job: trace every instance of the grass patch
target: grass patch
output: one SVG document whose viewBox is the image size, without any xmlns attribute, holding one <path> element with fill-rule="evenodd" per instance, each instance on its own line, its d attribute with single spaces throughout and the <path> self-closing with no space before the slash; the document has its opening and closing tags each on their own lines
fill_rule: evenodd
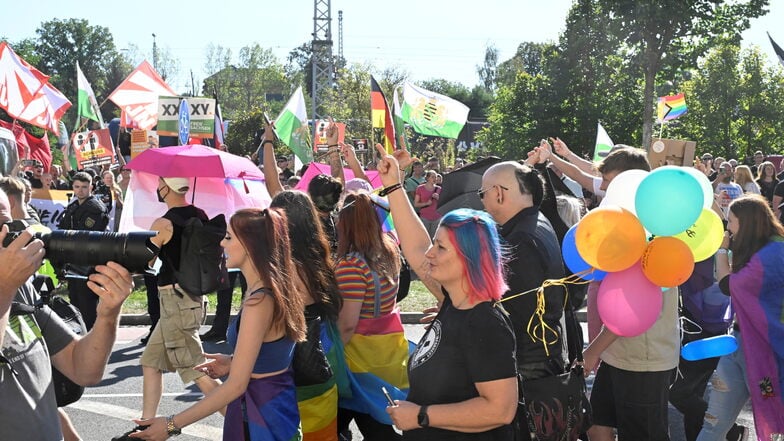
<svg viewBox="0 0 784 441">
<path fill-rule="evenodd" d="M 435 306 L 436 302 L 435 298 L 420 280 L 413 280 L 411 284 L 408 296 L 399 304 L 402 312 L 420 312 L 424 309 L 430 307 Z M 123 313 L 128 314 L 142 314 L 147 312 L 147 294 L 143 282 L 137 282 L 136 288 L 125 302 L 123 308 Z M 242 294 L 238 285 L 234 290 L 232 302 L 232 312 L 234 313 L 239 309 Z M 209 303 L 208 312 L 214 314 L 217 303 L 217 297 L 214 293 L 205 295 Z M 67 289 L 63 289 L 64 293 L 67 294 Z"/>
</svg>

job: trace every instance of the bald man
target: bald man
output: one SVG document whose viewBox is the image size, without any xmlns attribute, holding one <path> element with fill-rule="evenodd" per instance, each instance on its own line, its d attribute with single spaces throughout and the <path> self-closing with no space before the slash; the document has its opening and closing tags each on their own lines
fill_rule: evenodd
<svg viewBox="0 0 784 441">
<path fill-rule="evenodd" d="M 558 240 L 551 224 L 539 209 L 544 196 L 544 184 L 536 169 L 510 161 L 494 165 L 485 172 L 479 194 L 485 208 L 500 226 L 500 234 L 510 247 L 511 255 L 508 264 L 507 282 L 510 288 L 504 297 L 538 288 L 547 279 L 561 279 L 565 274 Z M 510 314 L 517 341 L 517 360 L 519 369 L 524 379 L 535 379 L 562 373 L 566 357 L 563 330 L 564 289 L 558 285 L 544 290 L 545 309 L 541 314 L 537 314 L 537 293 L 533 292 L 506 301 L 502 304 Z M 532 339 L 527 330 L 529 322 L 533 319 L 532 325 L 545 330 L 545 342 L 540 338 Z"/>
</svg>

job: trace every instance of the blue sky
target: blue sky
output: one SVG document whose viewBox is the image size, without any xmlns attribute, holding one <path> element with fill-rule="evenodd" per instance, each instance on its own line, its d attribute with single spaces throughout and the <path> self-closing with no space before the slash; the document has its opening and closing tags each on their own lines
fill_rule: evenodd
<svg viewBox="0 0 784 441">
<path fill-rule="evenodd" d="M 500 60 L 509 59 L 522 41 L 556 41 L 563 28 L 571 0 L 495 0 L 469 1 L 397 0 L 393 1 L 332 0 L 332 31 L 337 53 L 338 9 L 343 11 L 344 55 L 351 62 L 366 62 L 380 70 L 389 66 L 397 66 L 408 72 L 414 81 L 441 78 L 471 86 L 479 82 L 475 67 L 482 62 L 486 45 L 492 44 L 498 48 Z M 91 24 L 109 27 L 119 49 L 135 44 L 143 54 L 151 54 L 154 32 L 159 47 L 166 48 L 180 61 L 180 73 L 170 84 L 178 92 L 190 90 L 190 69 L 198 82 L 205 77 L 204 68 L 206 48 L 210 43 L 230 48 L 236 56 L 240 48 L 255 42 L 272 49 L 283 63 L 289 51 L 312 38 L 314 9 L 312 0 L 257 1 L 241 0 L 204 1 L 136 0 L 132 2 L 106 2 L 66 0 L 30 0 L 4 11 L 0 18 L 0 34 L 13 41 L 33 36 L 40 23 L 54 18 L 85 17 Z M 744 33 L 744 45 L 758 44 L 773 64 L 776 59 L 765 32 L 769 30 L 779 44 L 784 45 L 784 0 L 771 0 L 770 14 L 752 21 L 751 28 Z"/>
</svg>

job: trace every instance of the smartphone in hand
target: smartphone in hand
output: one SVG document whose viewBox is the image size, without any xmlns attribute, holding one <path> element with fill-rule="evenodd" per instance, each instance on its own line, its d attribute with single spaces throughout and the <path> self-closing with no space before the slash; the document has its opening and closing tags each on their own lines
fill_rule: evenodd
<svg viewBox="0 0 784 441">
<path fill-rule="evenodd" d="M 390 407 L 392 407 L 396 406 L 396 404 L 388 392 L 386 388 L 382 386 L 382 391 L 386 398 Z"/>
</svg>

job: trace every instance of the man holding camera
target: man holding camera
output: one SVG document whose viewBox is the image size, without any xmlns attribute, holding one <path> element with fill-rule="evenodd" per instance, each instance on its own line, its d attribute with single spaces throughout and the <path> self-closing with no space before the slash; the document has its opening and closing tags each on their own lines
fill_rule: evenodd
<svg viewBox="0 0 784 441">
<path fill-rule="evenodd" d="M 40 266 L 45 253 L 42 241 L 33 239 L 32 231 L 26 230 L 6 246 L 0 244 L 0 343 L 0 424 L 4 439 L 24 439 L 30 441 L 63 440 L 52 381 L 52 364 L 74 382 L 83 386 L 97 384 L 101 379 L 115 340 L 122 304 L 131 293 L 132 280 L 128 270 L 113 262 L 96 266 L 96 272 L 90 275 L 86 286 L 99 297 L 94 328 L 86 335 L 80 338 L 47 306 L 36 307 L 38 295 L 32 286 L 31 277 Z M 9 201 L 4 192 L 0 191 L 0 224 L 11 221 Z M 9 228 L 4 224 L 0 236 L 0 243 L 4 243 Z"/>
<path fill-rule="evenodd" d="M 75 199 L 67 207 L 58 225 L 59 230 L 78 230 L 105 231 L 109 218 L 104 204 L 92 194 L 92 177 L 84 172 L 78 172 L 73 177 L 72 187 Z M 85 324 L 88 330 L 92 329 L 96 319 L 96 309 L 98 302 L 98 296 L 88 287 L 86 278 L 82 279 L 70 277 L 68 281 L 69 297 L 72 304 L 79 309 L 82 314 Z"/>
</svg>

